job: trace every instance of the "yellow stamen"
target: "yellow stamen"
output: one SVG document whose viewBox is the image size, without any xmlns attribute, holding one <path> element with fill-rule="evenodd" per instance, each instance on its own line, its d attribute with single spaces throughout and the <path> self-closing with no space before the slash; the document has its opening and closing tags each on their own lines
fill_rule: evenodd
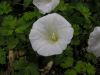
<svg viewBox="0 0 100 75">
<path fill-rule="evenodd" d="M 51 40 L 55 42 L 56 41 L 58 40 L 57 35 L 53 32 L 51 36 Z"/>
</svg>

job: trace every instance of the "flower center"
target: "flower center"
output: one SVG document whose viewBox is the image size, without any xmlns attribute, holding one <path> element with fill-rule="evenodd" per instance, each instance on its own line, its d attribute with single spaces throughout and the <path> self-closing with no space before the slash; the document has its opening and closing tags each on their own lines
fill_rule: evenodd
<svg viewBox="0 0 100 75">
<path fill-rule="evenodd" d="M 53 32 L 51 35 L 51 40 L 55 42 L 59 39 L 58 38 L 57 35 Z"/>
</svg>

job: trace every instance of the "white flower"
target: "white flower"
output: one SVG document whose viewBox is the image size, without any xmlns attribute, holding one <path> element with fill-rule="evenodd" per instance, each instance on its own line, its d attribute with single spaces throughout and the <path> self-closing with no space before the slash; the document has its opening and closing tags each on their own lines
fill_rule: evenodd
<svg viewBox="0 0 100 75">
<path fill-rule="evenodd" d="M 33 49 L 35 50 L 33 51 L 37 51 L 37 53 L 44 56 L 48 56 L 57 54 L 61 54 L 65 48 L 68 46 L 66 45 L 70 43 L 73 36 L 73 29 L 68 21 L 63 18 L 63 17 L 56 13 L 52 13 L 54 14 L 49 14 L 39 19 L 34 23 L 30 33 L 29 36 L 30 41 Z"/>
<path fill-rule="evenodd" d="M 95 27 L 93 32 L 91 32 L 89 37 L 88 44 L 88 51 L 91 52 L 93 52 L 98 58 L 100 55 L 100 27 Z"/>
<path fill-rule="evenodd" d="M 49 13 L 50 12 L 59 4 L 60 0 L 33 0 L 33 4 L 39 9 L 42 14 Z"/>
</svg>

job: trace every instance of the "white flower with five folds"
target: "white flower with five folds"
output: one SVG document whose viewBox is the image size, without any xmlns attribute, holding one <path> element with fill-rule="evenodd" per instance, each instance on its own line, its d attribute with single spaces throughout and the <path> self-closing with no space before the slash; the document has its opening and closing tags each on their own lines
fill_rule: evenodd
<svg viewBox="0 0 100 75">
<path fill-rule="evenodd" d="M 64 51 L 62 50 L 65 50 L 68 44 L 70 43 L 73 36 L 73 30 L 74 32 L 73 28 L 72 28 L 70 23 L 64 18 L 60 15 L 56 13 L 52 13 L 54 14 L 49 14 L 39 19 L 34 23 L 30 33 L 29 36 L 29 37 L 32 47 L 34 50 L 35 51 L 40 55 L 45 56 L 49 56 L 53 55 L 60 54 Z"/>
<path fill-rule="evenodd" d="M 50 12 L 59 4 L 60 0 L 33 0 L 33 4 L 37 7 L 42 14 L 49 13 Z"/>
</svg>

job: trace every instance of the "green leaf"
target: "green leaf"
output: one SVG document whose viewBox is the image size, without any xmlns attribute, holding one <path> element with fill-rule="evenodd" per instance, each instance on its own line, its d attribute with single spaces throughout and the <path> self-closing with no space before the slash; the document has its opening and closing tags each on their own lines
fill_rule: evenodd
<svg viewBox="0 0 100 75">
<path fill-rule="evenodd" d="M 70 69 L 66 71 L 65 71 L 64 75 L 77 75 L 77 73 L 74 69 Z"/>
<path fill-rule="evenodd" d="M 32 0 L 24 0 L 24 7 L 28 7 L 32 2 Z"/>
<path fill-rule="evenodd" d="M 14 64 L 14 69 L 17 70 L 21 70 L 25 69 L 25 68 L 27 65 L 25 58 L 20 58 L 20 59 L 15 61 Z"/>
<path fill-rule="evenodd" d="M 12 74 L 10 75 L 24 75 L 24 70 L 20 70 L 16 72 L 12 72 Z"/>
<path fill-rule="evenodd" d="M 0 2 L 0 15 L 7 14 L 12 11 L 10 4 L 6 2 Z"/>
<path fill-rule="evenodd" d="M 12 35 L 15 28 L 17 24 L 17 19 L 14 17 L 10 15 L 9 15 L 5 17 L 4 18 L 2 23 L 2 27 L 0 29 L 0 34 L 4 36 L 8 36 Z"/>
<path fill-rule="evenodd" d="M 39 72 L 39 70 L 37 66 L 35 65 L 37 64 L 29 64 L 25 69 L 24 75 L 40 75 Z"/>
<path fill-rule="evenodd" d="M 0 64 L 5 64 L 6 62 L 6 52 L 4 51 L 5 50 L 0 48 Z"/>
<path fill-rule="evenodd" d="M 4 37 L 0 37 L 0 45 L 4 45 L 5 43 L 5 38 Z"/>
<path fill-rule="evenodd" d="M 0 30 L 0 34 L 4 36 L 9 36 L 13 34 L 13 30 L 3 27 L 1 27 Z"/>
<path fill-rule="evenodd" d="M 73 48 L 72 48 L 69 46 L 68 46 L 64 53 L 66 55 L 70 57 L 74 56 L 73 55 Z"/>
<path fill-rule="evenodd" d="M 79 26 L 80 25 L 75 24 L 73 25 L 74 31 L 74 35 L 77 36 L 79 35 L 81 30 Z"/>
<path fill-rule="evenodd" d="M 9 49 L 11 49 L 15 48 L 19 41 L 18 39 L 14 37 L 10 37 L 7 42 L 7 48 Z"/>
<path fill-rule="evenodd" d="M 61 55 L 57 55 L 55 58 L 55 63 L 58 64 L 58 65 L 62 63 L 64 59 L 63 58 L 65 57 L 64 54 L 59 54 Z"/>
<path fill-rule="evenodd" d="M 18 23 L 18 25 L 15 30 L 16 33 L 23 33 L 29 29 L 27 29 L 30 25 L 30 23 L 28 23 L 21 19 L 19 19 L 17 25 Z"/>
<path fill-rule="evenodd" d="M 86 70 L 88 74 L 89 75 L 95 75 L 96 71 L 96 68 L 92 65 L 89 63 L 87 63 L 86 66 Z"/>
<path fill-rule="evenodd" d="M 65 2 L 62 0 L 61 0 L 60 4 L 58 6 L 55 10 L 57 11 L 58 10 L 62 11 L 66 10 L 67 7 L 66 6 Z"/>
<path fill-rule="evenodd" d="M 4 19 L 2 23 L 3 27 L 10 29 L 14 29 L 16 27 L 17 23 L 17 19 L 11 15 L 7 15 L 9 16 L 4 17 Z"/>
<path fill-rule="evenodd" d="M 80 61 L 79 60 L 74 68 L 75 68 L 75 69 L 78 73 L 85 72 L 86 72 L 86 68 L 85 64 L 87 63 Z"/>
<path fill-rule="evenodd" d="M 63 62 L 61 63 L 61 67 L 64 68 L 68 68 L 72 66 L 74 61 L 72 57 L 65 57 Z"/>
<path fill-rule="evenodd" d="M 87 19 L 90 17 L 91 13 L 88 7 L 87 8 L 84 4 L 80 3 L 78 3 L 77 2 L 76 7 L 72 7 L 74 8 L 80 12 L 81 12 L 82 15 Z"/>
<path fill-rule="evenodd" d="M 22 17 L 21 16 L 20 20 L 26 21 L 24 22 L 35 21 L 33 20 L 37 18 L 42 15 L 36 10 L 33 11 L 29 11 L 24 13 Z"/>
<path fill-rule="evenodd" d="M 91 63 L 96 64 L 97 60 L 96 61 L 96 56 L 92 53 L 89 52 L 88 54 L 87 52 L 85 56 L 88 62 L 93 62 Z"/>
</svg>

